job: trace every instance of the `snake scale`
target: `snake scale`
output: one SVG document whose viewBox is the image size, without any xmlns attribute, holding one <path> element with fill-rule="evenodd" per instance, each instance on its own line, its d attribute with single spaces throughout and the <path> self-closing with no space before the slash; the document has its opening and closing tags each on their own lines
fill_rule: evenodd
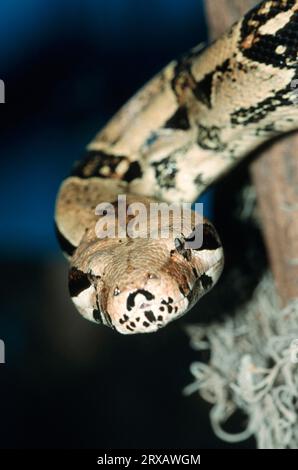
<svg viewBox="0 0 298 470">
<path fill-rule="evenodd" d="M 116 224 L 118 215 L 119 195 L 126 195 L 127 205 L 141 202 L 147 209 L 153 201 L 172 203 L 193 202 L 212 183 L 226 173 L 263 142 L 298 128 L 298 107 L 295 87 L 298 83 L 297 61 L 298 41 L 298 0 L 265 0 L 249 12 L 224 35 L 207 47 L 198 46 L 167 66 L 147 84 L 113 117 L 88 146 L 85 158 L 76 164 L 70 176 L 63 181 L 57 197 L 55 219 L 58 239 L 62 249 L 70 260 L 69 283 L 70 296 L 80 313 L 89 320 L 109 326 L 123 334 L 154 332 L 185 313 L 207 292 L 213 287 L 222 272 L 224 256 L 219 236 L 211 223 L 205 219 L 202 224 L 203 242 L 199 247 L 192 248 L 187 244 L 196 229 L 193 212 L 189 224 L 183 233 L 179 232 L 173 215 L 169 220 L 169 237 L 124 237 L 117 231 L 114 237 L 98 237 L 95 228 L 100 218 L 107 216 L 107 210 L 97 215 L 96 208 L 100 203 L 109 203 L 115 210 Z M 126 211 L 126 225 L 131 218 Z"/>
</svg>

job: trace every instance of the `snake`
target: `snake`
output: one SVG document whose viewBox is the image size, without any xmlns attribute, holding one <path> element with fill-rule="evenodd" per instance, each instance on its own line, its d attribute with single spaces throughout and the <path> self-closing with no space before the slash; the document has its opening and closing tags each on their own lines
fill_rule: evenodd
<svg viewBox="0 0 298 470">
<path fill-rule="evenodd" d="M 297 129 L 298 125 L 298 60 L 298 0 L 266 0 L 257 5 L 237 22 L 222 36 L 210 44 L 197 46 L 170 63 L 131 98 L 90 142 L 82 159 L 76 162 L 69 176 L 62 182 L 56 199 L 55 224 L 58 241 L 69 262 L 68 284 L 70 296 L 79 313 L 88 320 L 108 326 L 121 334 L 153 333 L 192 309 L 199 299 L 213 288 L 222 273 L 224 264 L 224 251 L 219 235 L 211 222 L 204 217 L 196 226 L 196 213 L 192 210 L 182 231 L 175 214 L 171 212 L 167 224 L 168 234 L 164 237 L 161 229 L 155 237 L 150 236 L 146 217 L 133 227 L 129 236 L 125 230 L 134 217 L 128 208 L 137 205 L 149 211 L 152 205 L 160 203 L 181 208 L 184 203 L 193 203 L 204 191 L 230 171 L 246 156 L 269 140 Z M 105 236 L 104 229 L 109 221 L 117 227 L 113 236 Z M 195 247 L 191 242 L 199 229 L 202 234 L 202 242 Z M 120 197 L 125 198 L 125 210 L 120 225 Z M 162 222 L 158 212 L 155 220 L 158 228 Z M 108 208 L 98 211 L 98 206 Z"/>
</svg>

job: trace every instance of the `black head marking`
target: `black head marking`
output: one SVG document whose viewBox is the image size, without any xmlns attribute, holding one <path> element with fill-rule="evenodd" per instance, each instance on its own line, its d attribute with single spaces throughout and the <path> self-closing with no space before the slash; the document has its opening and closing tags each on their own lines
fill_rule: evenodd
<svg viewBox="0 0 298 470">
<path fill-rule="evenodd" d="M 161 304 L 163 304 L 167 309 L 169 314 L 172 313 L 173 309 L 173 306 L 170 304 L 173 304 L 174 300 L 172 299 L 174 298 L 168 297 L 168 300 L 164 300 L 164 298 L 161 302 Z M 160 311 L 162 308 L 163 307 L 160 307 Z"/>
<path fill-rule="evenodd" d="M 69 292 L 71 297 L 75 297 L 77 296 L 83 291 L 87 289 L 91 286 L 91 283 L 87 274 L 80 270 L 74 267 L 72 267 L 69 272 Z"/>
<path fill-rule="evenodd" d="M 199 279 L 200 279 L 201 284 L 203 288 L 204 289 L 206 290 L 212 287 L 213 283 L 212 277 L 209 276 L 204 273 L 204 274 L 201 275 Z"/>
<path fill-rule="evenodd" d="M 101 315 L 100 310 L 96 309 L 93 309 L 93 312 L 92 312 L 94 320 L 98 323 L 102 323 Z"/>
<path fill-rule="evenodd" d="M 119 323 L 122 324 L 126 323 L 129 319 L 128 315 L 124 314 L 123 317 L 124 318 L 120 318 Z"/>
<path fill-rule="evenodd" d="M 143 295 L 147 300 L 151 300 L 154 299 L 154 295 L 150 292 L 146 290 L 142 289 L 139 289 L 134 292 L 130 294 L 129 295 L 127 299 L 127 310 L 129 311 L 133 309 L 135 305 L 135 297 L 139 294 Z"/>
<path fill-rule="evenodd" d="M 146 311 L 144 312 L 145 316 L 148 320 L 150 322 L 155 322 L 156 320 L 154 313 L 150 310 L 151 311 Z"/>
</svg>

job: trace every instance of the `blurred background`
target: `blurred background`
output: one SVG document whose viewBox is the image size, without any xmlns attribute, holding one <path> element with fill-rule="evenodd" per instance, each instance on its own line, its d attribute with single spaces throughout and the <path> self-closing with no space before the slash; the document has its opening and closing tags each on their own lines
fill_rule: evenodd
<svg viewBox="0 0 298 470">
<path fill-rule="evenodd" d="M 234 272 L 228 269 L 237 256 L 245 257 L 242 244 L 251 233 L 245 227 L 229 225 L 230 239 L 227 243 L 227 268 L 216 292 L 209 295 L 188 316 L 153 335 L 123 337 L 104 327 L 100 328 L 80 317 L 70 302 L 67 289 L 67 264 L 60 252 L 53 232 L 53 213 L 56 194 L 60 183 L 83 153 L 85 145 L 122 104 L 143 84 L 172 59 L 207 38 L 207 34 L 202 0 L 151 0 L 147 2 L 126 0 L 0 0 L 0 77 L 6 84 L 6 103 L 0 106 L 1 125 L 0 134 L 0 211 L 1 217 L 0 248 L 1 262 L 0 339 L 5 341 L 6 365 L 0 364 L 0 448 L 213 448 L 232 447 L 220 441 L 213 435 L 208 418 L 209 407 L 195 395 L 187 398 L 182 395 L 182 389 L 193 380 L 188 366 L 199 357 L 190 347 L 184 328 L 186 324 L 217 317 L 235 303 L 244 300 L 252 285 L 239 289 Z M 219 184 L 214 198 L 208 197 L 208 210 L 218 223 L 222 239 L 228 238 L 224 226 L 229 217 L 220 204 L 233 204 L 231 183 Z M 229 426 L 245 424 L 245 416 Z M 241 447 L 254 447 L 254 441 L 243 443 Z M 229 285 L 229 293 L 224 299 L 221 294 Z M 228 247 L 233 245 L 235 255 L 231 255 Z"/>
</svg>

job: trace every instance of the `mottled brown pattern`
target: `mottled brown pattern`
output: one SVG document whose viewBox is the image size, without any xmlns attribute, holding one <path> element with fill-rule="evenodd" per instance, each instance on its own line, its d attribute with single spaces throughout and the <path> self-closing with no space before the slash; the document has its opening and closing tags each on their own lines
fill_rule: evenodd
<svg viewBox="0 0 298 470">
<path fill-rule="evenodd" d="M 92 276 L 99 306 L 90 305 L 94 300 L 93 292 L 87 289 L 75 301 L 83 316 L 94 321 L 93 309 L 99 308 L 118 331 L 125 334 L 155 331 L 186 312 L 196 300 L 206 293 L 219 277 L 223 266 L 223 250 L 215 231 L 210 223 L 202 248 L 195 250 L 175 245 L 175 239 L 184 239 L 191 235 L 193 227 L 189 226 L 182 235 L 174 216 L 170 221 L 170 233 L 167 238 L 149 238 L 146 226 L 142 227 L 147 238 L 128 238 L 100 239 L 96 236 L 95 225 L 98 219 L 94 211 L 99 202 L 116 202 L 118 194 L 127 194 L 129 201 L 144 202 L 147 207 L 154 200 L 170 202 L 193 202 L 203 191 L 254 149 L 269 139 L 298 127 L 298 108 L 291 84 L 297 78 L 298 20 L 297 14 L 298 0 L 267 0 L 248 13 L 225 34 L 207 48 L 196 47 L 177 62 L 172 62 L 125 105 L 88 146 L 88 158 L 77 166 L 72 176 L 64 181 L 57 198 L 56 221 L 60 233 L 76 249 L 71 260 L 72 265 Z M 134 298 L 134 306 L 127 312 L 127 299 Z M 124 225 L 133 219 L 127 216 Z"/>
</svg>

